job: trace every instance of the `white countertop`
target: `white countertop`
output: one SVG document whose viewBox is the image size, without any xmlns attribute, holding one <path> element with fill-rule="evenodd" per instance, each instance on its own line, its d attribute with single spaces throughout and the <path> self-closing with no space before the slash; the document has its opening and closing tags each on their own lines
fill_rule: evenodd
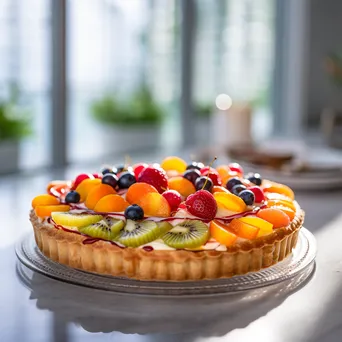
<svg viewBox="0 0 342 342">
<path fill-rule="evenodd" d="M 315 233 L 318 245 L 316 271 L 310 282 L 290 295 L 282 287 L 278 288 L 256 300 L 244 297 L 237 300 L 229 296 L 205 299 L 173 300 L 127 297 L 79 287 L 50 279 L 38 274 L 31 274 L 31 280 L 27 287 L 20 281 L 16 272 L 17 261 L 14 252 L 14 244 L 25 233 L 31 229 L 27 217 L 31 198 L 43 189 L 51 175 L 0 179 L 0 205 L 2 209 L 3 224 L 1 228 L 0 255 L 0 267 L 2 278 L 0 284 L 0 341 L 66 341 L 75 342 L 111 340 L 120 341 L 272 341 L 278 342 L 327 341 L 342 341 L 342 192 L 312 193 L 298 194 L 297 198 L 307 212 L 306 227 Z"/>
</svg>

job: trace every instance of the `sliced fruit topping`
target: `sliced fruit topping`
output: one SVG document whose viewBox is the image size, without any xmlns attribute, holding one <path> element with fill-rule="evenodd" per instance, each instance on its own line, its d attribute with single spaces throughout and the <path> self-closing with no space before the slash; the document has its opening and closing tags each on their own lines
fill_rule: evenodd
<svg viewBox="0 0 342 342">
<path fill-rule="evenodd" d="M 234 244 L 237 239 L 237 235 L 228 230 L 227 231 L 227 226 L 216 220 L 212 220 L 210 224 L 210 231 L 211 237 L 221 244 L 225 245 L 226 246 L 230 246 Z"/>
<path fill-rule="evenodd" d="M 91 190 L 93 188 L 100 184 L 101 184 L 101 179 L 86 179 L 82 181 L 82 182 L 78 187 L 77 185 L 76 192 L 78 192 L 79 193 L 81 197 L 80 201 L 83 202 L 84 202 L 88 194 Z"/>
<path fill-rule="evenodd" d="M 51 194 L 57 197 L 59 197 L 59 195 L 57 196 L 49 191 L 53 188 L 63 189 L 66 190 L 62 193 L 67 192 L 71 189 L 71 181 L 57 180 L 55 180 L 48 183 L 46 191 Z"/>
<path fill-rule="evenodd" d="M 177 249 L 190 248 L 194 248 L 199 247 L 205 244 L 209 238 L 209 231 L 207 226 L 202 222 L 198 220 L 186 220 L 172 228 L 171 230 L 162 237 L 163 241 L 169 246 Z"/>
<path fill-rule="evenodd" d="M 221 186 L 214 186 L 212 192 L 212 193 L 219 192 L 229 193 L 229 192 L 225 187 Z"/>
<path fill-rule="evenodd" d="M 99 184 L 91 189 L 86 198 L 85 204 L 87 208 L 93 210 L 100 199 L 106 196 L 111 194 L 115 194 L 116 192 L 110 185 L 104 184 Z"/>
<path fill-rule="evenodd" d="M 91 174 L 81 174 L 77 176 L 74 181 L 73 185 L 73 189 L 76 189 L 84 180 L 89 179 L 95 179 L 95 177 Z"/>
<path fill-rule="evenodd" d="M 99 212 L 121 212 L 125 210 L 129 205 L 129 203 L 122 197 L 116 194 L 110 194 L 101 198 L 96 204 L 94 208 L 94 211 Z"/>
<path fill-rule="evenodd" d="M 70 210 L 70 206 L 68 205 L 46 205 L 44 206 L 36 206 L 35 208 L 35 212 L 37 216 L 42 218 L 52 216 L 50 215 L 54 212 L 66 212 Z"/>
<path fill-rule="evenodd" d="M 142 208 L 144 211 L 145 215 L 151 216 L 162 217 L 169 217 L 171 213 L 171 209 L 169 204 L 167 200 L 160 194 L 158 193 L 154 193 L 150 192 L 141 198 L 139 204 Z"/>
<path fill-rule="evenodd" d="M 289 217 L 289 218 L 291 222 L 295 217 L 295 213 L 296 215 L 295 211 L 294 211 L 288 207 L 287 207 L 280 205 L 275 205 L 277 206 L 273 206 L 270 208 L 275 208 L 281 210 L 283 212 Z"/>
<path fill-rule="evenodd" d="M 230 210 L 230 211 L 240 213 L 238 212 L 242 212 L 246 210 L 246 205 L 242 199 L 235 195 L 230 193 L 219 192 L 215 192 L 217 193 L 214 193 L 214 198 L 216 201 L 219 208 Z"/>
<path fill-rule="evenodd" d="M 257 236 L 257 237 L 271 234 L 273 231 L 273 224 L 266 221 L 258 217 L 253 217 L 243 217 L 238 219 L 243 222 L 254 226 L 260 228 L 259 232 Z"/>
<path fill-rule="evenodd" d="M 175 190 L 167 190 L 169 191 L 165 191 L 162 195 L 168 202 L 170 206 L 172 212 L 177 210 L 182 201 L 182 200 L 181 196 L 179 192 Z"/>
<path fill-rule="evenodd" d="M 196 192 L 196 189 L 192 182 L 180 176 L 178 176 L 170 179 L 169 180 L 168 185 L 171 190 L 175 190 L 179 192 L 182 196 L 186 198 L 190 195 Z"/>
<path fill-rule="evenodd" d="M 253 192 L 249 190 L 244 190 L 240 192 L 238 196 L 244 201 L 246 205 L 253 205 L 255 201 L 255 197 Z"/>
<path fill-rule="evenodd" d="M 114 237 L 116 237 L 124 227 L 125 225 L 125 221 L 123 220 L 114 218 L 110 216 L 106 216 L 105 220 L 107 223 Z"/>
<path fill-rule="evenodd" d="M 138 182 L 142 182 L 147 183 L 155 187 L 160 194 L 168 189 L 168 183 L 166 175 L 164 171 L 158 168 L 153 167 L 149 166 L 149 167 L 145 168 L 140 174 L 138 178 Z"/>
<path fill-rule="evenodd" d="M 258 210 L 257 216 L 271 223 L 272 223 L 274 228 L 278 228 L 288 226 L 290 223 L 290 219 L 288 215 L 286 214 L 281 210 L 274 208 L 266 208 L 268 209 L 263 209 L 259 211 Z"/>
<path fill-rule="evenodd" d="M 148 168 L 148 164 L 144 163 L 138 163 L 133 166 L 133 171 L 135 175 L 136 179 L 137 179 L 140 174 L 144 168 L 145 169 L 147 166 Z"/>
<path fill-rule="evenodd" d="M 262 182 L 262 187 L 264 191 L 264 192 L 268 192 L 281 194 L 286 196 L 293 200 L 295 199 L 294 193 L 292 190 L 292 189 L 285 185 L 278 183 L 273 182 L 266 180 Z"/>
<path fill-rule="evenodd" d="M 270 200 L 283 200 L 290 201 L 292 202 L 293 200 L 289 197 L 283 194 L 281 194 L 270 192 L 264 192 L 265 199 Z"/>
<path fill-rule="evenodd" d="M 79 227 L 78 230 L 83 234 L 87 235 L 91 237 L 103 239 L 107 240 L 111 240 L 115 239 L 118 234 L 123 227 L 125 223 L 121 220 L 117 220 L 113 219 L 109 220 L 105 219 L 98 222 L 89 225 L 84 227 Z M 111 229 L 113 226 L 113 230 Z"/>
<path fill-rule="evenodd" d="M 186 170 L 183 175 L 184 178 L 188 180 L 193 184 L 195 184 L 196 181 L 201 175 L 200 171 L 196 169 L 189 169 L 191 170 Z"/>
<path fill-rule="evenodd" d="M 136 179 L 134 173 L 131 171 L 125 171 L 120 174 L 118 181 L 118 187 L 121 189 L 127 189 L 136 182 Z"/>
<path fill-rule="evenodd" d="M 174 156 L 172 156 L 165 158 L 161 163 L 161 167 L 166 171 L 174 170 L 179 172 L 180 173 L 184 172 L 185 171 L 187 166 L 186 162 L 182 159 L 178 157 Z"/>
<path fill-rule="evenodd" d="M 187 165 L 186 170 L 195 169 L 199 170 L 200 171 L 204 166 L 204 164 L 200 162 L 197 162 L 193 161 L 192 163 Z"/>
<path fill-rule="evenodd" d="M 258 186 L 253 186 L 248 188 L 248 190 L 252 191 L 254 194 L 255 198 L 255 202 L 258 203 L 262 203 L 265 199 L 265 197 L 262 189 Z"/>
<path fill-rule="evenodd" d="M 126 219 L 135 220 L 135 221 L 142 220 L 144 217 L 144 211 L 139 205 L 135 204 L 128 206 L 125 210 L 125 215 Z"/>
<path fill-rule="evenodd" d="M 238 173 L 242 176 L 244 172 L 242 166 L 241 168 L 240 164 L 236 163 L 232 163 L 228 164 L 228 166 L 231 171 L 234 171 Z"/>
<path fill-rule="evenodd" d="M 229 191 L 232 191 L 233 187 L 237 185 L 243 185 L 241 180 L 237 177 L 232 177 L 234 178 L 231 178 L 227 181 L 226 186 Z"/>
<path fill-rule="evenodd" d="M 296 208 L 293 202 L 294 201 L 288 200 L 281 199 L 277 200 L 268 200 L 267 203 L 267 207 L 271 207 L 280 206 L 286 207 L 290 209 L 295 212 L 296 210 Z"/>
<path fill-rule="evenodd" d="M 139 204 L 139 202 L 144 195 L 151 192 L 158 193 L 158 192 L 155 187 L 149 184 L 145 183 L 136 183 L 129 187 L 129 188 L 126 194 L 126 199 L 129 203 L 134 204 Z"/>
<path fill-rule="evenodd" d="M 73 190 L 71 191 L 66 194 L 65 201 L 67 203 L 79 203 L 81 198 L 79 193 Z"/>
<path fill-rule="evenodd" d="M 64 226 L 77 227 L 85 226 L 90 225 L 99 221 L 103 219 L 103 216 L 99 215 L 94 215 L 84 214 L 65 212 L 52 212 L 51 216 L 53 220 L 56 224 Z"/>
<path fill-rule="evenodd" d="M 211 192 L 213 188 L 214 184 L 210 177 L 208 176 L 202 176 L 198 178 L 197 179 L 195 183 L 195 187 L 197 191 L 200 190 L 207 190 L 205 191 Z"/>
<path fill-rule="evenodd" d="M 111 173 L 108 173 L 104 175 L 102 179 L 102 184 L 105 184 L 111 186 L 115 190 L 118 183 L 118 178 L 115 174 Z"/>
<path fill-rule="evenodd" d="M 60 200 L 55 197 L 51 195 L 47 194 L 43 194 L 35 197 L 32 201 L 32 207 L 33 209 L 37 207 L 38 206 L 52 205 L 56 205 L 60 204 Z"/>
<path fill-rule="evenodd" d="M 262 184 L 262 179 L 259 173 L 249 173 L 246 178 L 247 178 L 247 180 L 256 185 L 259 186 Z"/>
<path fill-rule="evenodd" d="M 227 165 L 221 165 L 217 167 L 216 170 L 220 176 L 222 180 L 226 178 L 230 175 L 230 171 L 231 171 L 228 167 Z"/>
<path fill-rule="evenodd" d="M 228 229 L 234 233 L 239 237 L 252 240 L 256 238 L 257 237 L 260 230 L 261 229 L 257 227 L 244 222 L 239 219 L 233 219 L 228 226 Z"/>
<path fill-rule="evenodd" d="M 210 220 L 214 219 L 217 211 L 217 204 L 213 195 L 205 190 L 200 190 L 195 193 L 189 196 L 185 202 L 187 210 L 191 214 L 195 216 L 206 220 Z M 216 193 L 219 194 L 221 193 Z"/>
<path fill-rule="evenodd" d="M 161 231 L 159 227 L 156 222 L 144 220 L 146 221 L 139 221 L 141 222 L 131 220 L 127 220 L 126 225 L 120 233 L 118 237 L 118 242 L 119 242 L 128 247 L 137 247 L 153 241 L 157 239 L 161 235 Z"/>
</svg>

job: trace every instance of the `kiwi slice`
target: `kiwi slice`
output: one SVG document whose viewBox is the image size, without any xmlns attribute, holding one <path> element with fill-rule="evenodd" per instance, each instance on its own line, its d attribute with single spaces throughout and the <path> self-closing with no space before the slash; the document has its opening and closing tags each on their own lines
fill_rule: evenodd
<svg viewBox="0 0 342 342">
<path fill-rule="evenodd" d="M 209 238 L 209 232 L 208 228 L 202 221 L 196 220 L 186 220 L 179 224 L 174 227 L 162 237 L 165 244 L 176 249 L 193 248 L 199 247 L 205 244 Z"/>
<path fill-rule="evenodd" d="M 103 216 L 99 215 L 79 214 L 67 212 L 52 212 L 51 216 L 55 223 L 64 226 L 76 227 L 80 227 L 90 225 L 98 222 L 103 219 Z"/>
<path fill-rule="evenodd" d="M 135 221 L 128 219 L 124 228 L 120 233 L 117 241 L 128 247 L 137 247 L 153 241 L 157 239 L 162 233 L 160 228 L 156 222 L 147 220 L 143 221 Z M 163 226 L 164 229 L 167 226 Z"/>
<path fill-rule="evenodd" d="M 90 225 L 83 227 L 79 227 L 78 230 L 82 233 L 87 235 L 91 237 L 104 239 L 107 240 L 114 240 L 124 225 L 124 221 L 120 220 L 117 220 L 113 218 L 110 218 L 110 220 L 106 219 L 104 219 L 100 221 Z"/>
</svg>

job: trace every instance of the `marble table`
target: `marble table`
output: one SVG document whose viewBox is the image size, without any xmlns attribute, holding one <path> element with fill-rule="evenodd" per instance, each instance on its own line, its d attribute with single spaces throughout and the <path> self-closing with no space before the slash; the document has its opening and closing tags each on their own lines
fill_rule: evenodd
<svg viewBox="0 0 342 342">
<path fill-rule="evenodd" d="M 26 341 L 30 342 L 47 341 L 98 341 L 107 340 L 140 342 L 147 341 L 264 341 L 287 342 L 318 341 L 336 342 L 342 339 L 342 192 L 312 193 L 298 194 L 297 198 L 307 212 L 306 227 L 315 234 L 318 245 L 318 252 L 315 273 L 309 281 L 299 288 L 293 290 L 290 284 L 276 287 L 253 298 L 243 295 L 239 298 L 226 296 L 216 298 L 176 300 L 123 296 L 63 283 L 35 273 L 30 275 L 29 281 L 21 281 L 18 273 L 24 271 L 19 268 L 14 251 L 15 242 L 31 229 L 27 219 L 31 199 L 37 192 L 41 192 L 50 178 L 63 178 L 65 174 L 58 172 L 54 175 L 48 174 L 0 178 L 0 204 L 3 223 L 1 227 L 0 258 L 1 281 L 0 286 L 0 341 Z M 75 170 L 69 170 L 68 174 L 74 174 Z"/>
</svg>

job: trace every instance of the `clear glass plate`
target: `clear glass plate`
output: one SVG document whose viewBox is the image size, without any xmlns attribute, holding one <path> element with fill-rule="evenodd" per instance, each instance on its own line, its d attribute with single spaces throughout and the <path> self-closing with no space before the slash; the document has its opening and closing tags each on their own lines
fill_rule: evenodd
<svg viewBox="0 0 342 342">
<path fill-rule="evenodd" d="M 40 251 L 35 242 L 33 234 L 27 236 L 17 244 L 16 249 L 17 256 L 22 263 L 34 271 L 58 280 L 74 284 L 97 289 L 116 292 L 143 295 L 176 296 L 186 296 L 226 294 L 255 289 L 272 285 L 297 277 L 302 283 L 308 278 L 314 269 L 314 261 L 316 254 L 316 242 L 314 237 L 307 229 L 302 228 L 300 232 L 297 245 L 291 256 L 273 266 L 264 269 L 258 272 L 252 272 L 244 275 L 214 280 L 186 281 L 181 282 L 141 281 L 126 278 L 101 275 L 80 270 L 68 267 L 53 261 L 43 255 Z"/>
</svg>

